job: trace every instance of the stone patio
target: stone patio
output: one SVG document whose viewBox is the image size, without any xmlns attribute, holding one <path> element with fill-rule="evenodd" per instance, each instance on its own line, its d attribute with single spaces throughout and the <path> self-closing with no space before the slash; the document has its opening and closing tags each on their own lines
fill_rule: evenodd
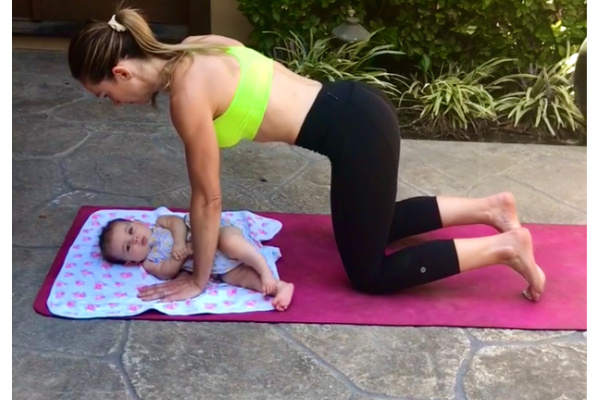
<svg viewBox="0 0 600 400">
<path fill-rule="evenodd" d="M 117 108 L 86 93 L 69 77 L 65 53 L 13 50 L 13 211 L 12 396 L 17 400 L 200 399 L 318 399 L 361 400 L 369 399 L 582 400 L 587 398 L 587 335 L 583 332 L 281 324 L 157 322 L 112 320 L 69 320 L 39 316 L 31 307 L 59 247 L 81 205 L 102 205 L 187 207 L 190 194 L 181 144 L 170 124 L 162 97 L 157 111 L 145 107 Z M 585 147 L 421 141 L 404 140 L 398 199 L 422 194 L 485 195 L 501 190 L 511 190 L 517 196 L 522 222 L 587 224 L 587 151 Z M 329 213 L 329 162 L 318 155 L 285 145 L 260 145 L 248 143 L 223 152 L 223 180 L 224 208 L 313 213 Z"/>
</svg>

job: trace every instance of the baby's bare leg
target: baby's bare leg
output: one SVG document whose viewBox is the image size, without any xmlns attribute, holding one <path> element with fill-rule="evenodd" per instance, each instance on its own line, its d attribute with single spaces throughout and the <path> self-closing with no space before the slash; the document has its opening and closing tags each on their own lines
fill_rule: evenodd
<svg viewBox="0 0 600 400">
<path fill-rule="evenodd" d="M 276 288 L 277 283 L 265 259 L 259 251 L 250 243 L 245 239 L 242 233 L 239 229 L 231 226 L 221 228 L 219 238 L 219 250 L 226 256 L 232 259 L 238 260 L 254 269 L 260 277 L 262 284 L 262 289 L 258 290 L 265 295 L 273 292 Z"/>
<path fill-rule="evenodd" d="M 263 287 L 261 278 L 253 267 L 242 265 L 235 268 L 222 276 L 222 280 L 230 285 L 242 287 L 260 292 L 262 291 Z M 294 292 L 294 285 L 290 283 L 285 282 L 278 280 L 280 281 L 276 281 L 275 289 L 266 295 L 272 295 L 275 297 L 272 301 L 273 306 L 279 311 L 283 311 L 286 310 L 290 303 Z"/>
</svg>

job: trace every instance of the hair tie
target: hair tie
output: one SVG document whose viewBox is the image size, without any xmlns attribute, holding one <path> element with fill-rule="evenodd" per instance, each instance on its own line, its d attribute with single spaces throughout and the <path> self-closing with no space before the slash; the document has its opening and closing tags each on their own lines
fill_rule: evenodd
<svg viewBox="0 0 600 400">
<path fill-rule="evenodd" d="M 122 32 L 126 31 L 126 27 L 118 22 L 117 23 L 116 18 L 114 14 L 113 15 L 109 21 L 108 24 L 111 28 L 118 32 Z"/>
</svg>

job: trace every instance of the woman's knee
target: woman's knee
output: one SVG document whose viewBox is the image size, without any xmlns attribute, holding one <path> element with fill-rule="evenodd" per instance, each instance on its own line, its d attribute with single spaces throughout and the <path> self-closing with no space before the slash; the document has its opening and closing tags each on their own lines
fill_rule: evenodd
<svg viewBox="0 0 600 400">
<path fill-rule="evenodd" d="M 385 286 L 378 282 L 363 281 L 351 280 L 352 285 L 355 290 L 361 293 L 373 295 L 384 294 L 389 294 L 391 291 Z"/>
<path fill-rule="evenodd" d="M 382 282 L 381 278 L 377 274 L 361 272 L 349 272 L 347 268 L 347 275 L 350 282 L 352 286 L 356 291 L 367 294 L 382 294 L 389 293 L 389 289 L 387 287 L 390 283 Z"/>
</svg>

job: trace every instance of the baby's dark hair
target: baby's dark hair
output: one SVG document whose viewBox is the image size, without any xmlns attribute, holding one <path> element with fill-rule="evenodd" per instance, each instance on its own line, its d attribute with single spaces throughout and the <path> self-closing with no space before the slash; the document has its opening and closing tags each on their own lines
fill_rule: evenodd
<svg viewBox="0 0 600 400">
<path fill-rule="evenodd" d="M 102 256 L 104 260 L 110 263 L 117 264 L 125 264 L 126 261 L 113 256 L 108 252 L 108 246 L 112 238 L 114 231 L 115 225 L 120 222 L 130 222 L 129 220 L 122 218 L 118 218 L 110 221 L 104 226 L 99 236 L 99 244 Z"/>
</svg>

